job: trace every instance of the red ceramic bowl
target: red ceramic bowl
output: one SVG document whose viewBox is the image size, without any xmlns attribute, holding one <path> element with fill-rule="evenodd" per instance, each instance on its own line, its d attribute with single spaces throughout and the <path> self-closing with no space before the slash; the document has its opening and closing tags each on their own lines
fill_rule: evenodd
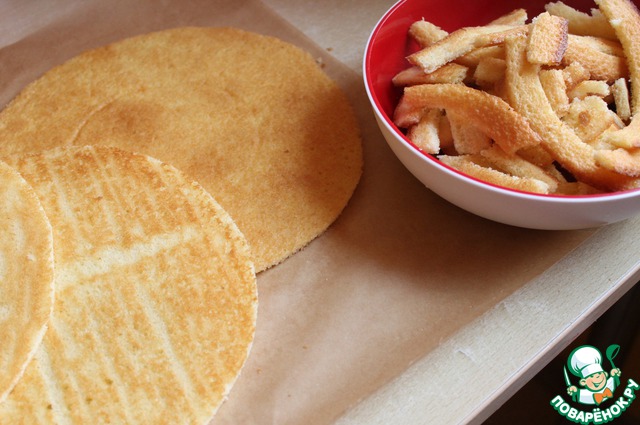
<svg viewBox="0 0 640 425">
<path fill-rule="evenodd" d="M 405 57 L 415 49 L 407 35 L 408 29 L 412 23 L 423 18 L 448 31 L 452 31 L 461 27 L 482 25 L 517 8 L 526 8 L 530 18 L 544 11 L 544 5 L 551 0 L 522 0 L 517 2 L 505 0 L 401 0 L 391 7 L 383 16 L 374 28 L 366 45 L 363 63 L 363 72 L 365 87 L 379 127 L 392 151 L 411 173 L 430 189 L 448 201 L 473 213 L 492 220 L 521 227 L 552 230 L 574 229 L 594 227 L 627 219 L 640 213 L 640 190 L 583 196 L 540 195 L 522 192 L 489 184 L 466 175 L 439 162 L 436 158 L 417 149 L 392 122 L 392 114 L 401 92 L 391 84 L 392 77 L 408 66 Z M 564 3 L 586 12 L 598 6 L 591 0 L 568 0 Z"/>
</svg>

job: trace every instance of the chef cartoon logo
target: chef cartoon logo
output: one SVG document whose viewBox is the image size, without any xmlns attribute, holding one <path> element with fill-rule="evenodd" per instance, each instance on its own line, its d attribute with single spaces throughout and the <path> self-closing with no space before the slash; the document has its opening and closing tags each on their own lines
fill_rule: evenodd
<svg viewBox="0 0 640 425">
<path fill-rule="evenodd" d="M 579 408 L 573 406 L 560 395 L 557 396 L 550 402 L 557 412 L 571 421 L 582 424 L 600 424 L 609 422 L 618 417 L 628 408 L 635 398 L 635 393 L 640 387 L 635 381 L 629 378 L 620 396 L 615 395 L 621 384 L 622 371 L 616 367 L 613 361 L 621 347 L 614 344 L 606 348 L 604 359 L 601 352 L 595 347 L 588 345 L 581 346 L 573 350 L 569 356 L 564 371 L 564 380 L 566 387 L 566 393 L 571 397 L 571 401 L 577 403 Z M 608 362 L 603 362 L 605 357 Z"/>
<path fill-rule="evenodd" d="M 612 345 L 607 348 L 606 354 L 612 368 L 609 373 L 603 369 L 602 359 L 602 355 L 598 349 L 594 347 L 584 345 L 573 350 L 568 359 L 564 370 L 565 380 L 568 395 L 572 396 L 572 399 L 582 404 L 593 405 L 599 405 L 604 401 L 613 397 L 613 393 L 620 383 L 621 371 L 613 364 L 613 359 L 617 354 L 620 347 L 617 345 Z M 579 379 L 578 384 L 581 388 L 572 384 L 567 373 L 567 366 L 571 373 Z"/>
</svg>

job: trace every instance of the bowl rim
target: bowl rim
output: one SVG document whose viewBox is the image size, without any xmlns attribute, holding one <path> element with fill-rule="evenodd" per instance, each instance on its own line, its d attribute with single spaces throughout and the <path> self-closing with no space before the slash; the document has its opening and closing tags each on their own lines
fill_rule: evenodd
<svg viewBox="0 0 640 425">
<path fill-rule="evenodd" d="M 371 66 L 370 62 L 371 52 L 376 41 L 376 37 L 394 12 L 407 2 L 412 0 L 397 0 L 382 16 L 376 23 L 370 33 L 365 46 L 362 64 L 362 68 L 365 90 L 375 113 L 390 133 L 415 155 L 419 156 L 422 160 L 431 164 L 457 179 L 466 181 L 481 189 L 487 190 L 505 195 L 545 201 L 565 203 L 592 203 L 597 200 L 606 202 L 637 197 L 640 193 L 640 187 L 628 190 L 593 194 L 572 195 L 556 194 L 544 194 L 522 191 L 487 182 L 462 172 L 440 161 L 433 155 L 425 152 L 419 148 L 398 129 L 390 118 L 384 111 L 374 89 L 369 70 Z"/>
</svg>

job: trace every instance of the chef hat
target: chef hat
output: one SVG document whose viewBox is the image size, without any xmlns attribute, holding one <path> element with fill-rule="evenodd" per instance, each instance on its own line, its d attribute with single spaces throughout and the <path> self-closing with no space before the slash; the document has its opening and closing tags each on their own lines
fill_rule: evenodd
<svg viewBox="0 0 640 425">
<path fill-rule="evenodd" d="M 568 365 L 572 373 L 578 377 L 585 378 L 597 372 L 603 372 L 603 369 L 601 365 L 602 361 L 602 355 L 596 348 L 589 346 L 581 346 L 574 350 L 569 357 Z"/>
</svg>

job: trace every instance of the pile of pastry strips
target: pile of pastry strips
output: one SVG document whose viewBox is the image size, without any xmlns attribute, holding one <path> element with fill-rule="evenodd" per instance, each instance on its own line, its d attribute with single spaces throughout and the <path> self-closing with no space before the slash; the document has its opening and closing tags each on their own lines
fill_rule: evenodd
<svg viewBox="0 0 640 425">
<path fill-rule="evenodd" d="M 420 47 L 406 58 L 411 66 L 396 75 L 392 82 L 404 91 L 394 113 L 394 122 L 418 148 L 437 157 L 444 163 L 474 177 L 497 185 L 534 193 L 573 195 L 618 191 L 640 187 L 640 118 L 633 119 L 640 110 L 640 14 L 634 4 L 627 0 L 595 0 L 597 7 L 587 14 L 560 2 L 547 3 L 545 11 L 529 20 L 526 10 L 518 9 L 481 27 L 467 27 L 448 33 L 428 21 L 420 20 L 412 24 L 408 34 Z"/>
</svg>

